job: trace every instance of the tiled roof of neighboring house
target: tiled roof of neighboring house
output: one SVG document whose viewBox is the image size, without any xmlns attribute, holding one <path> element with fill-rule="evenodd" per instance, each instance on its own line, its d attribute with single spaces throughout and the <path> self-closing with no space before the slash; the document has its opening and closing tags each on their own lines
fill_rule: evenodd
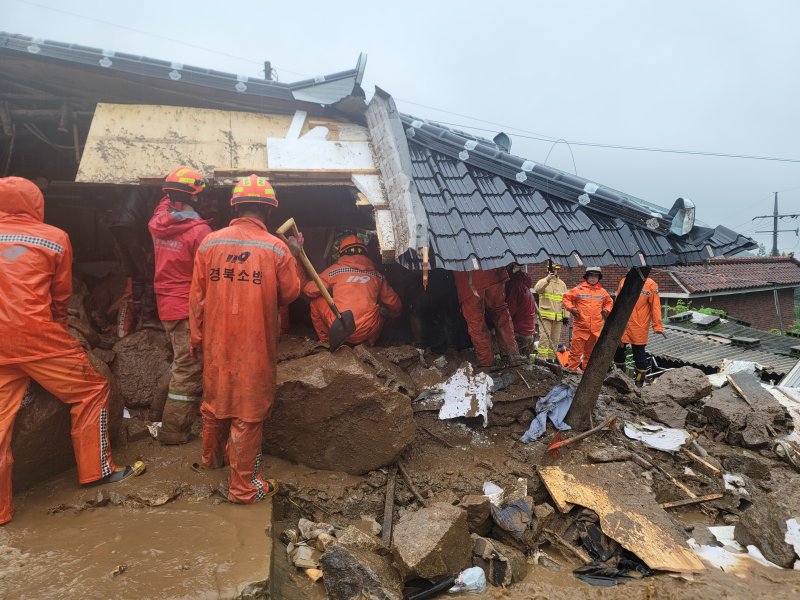
<svg viewBox="0 0 800 600">
<path fill-rule="evenodd" d="M 287 83 L 239 75 L 118 52 L 0 32 L 0 56 L 4 79 L 13 83 L 18 78 L 23 85 L 28 80 L 30 64 L 23 60 L 36 59 L 39 79 L 47 80 L 49 90 L 57 89 L 68 96 L 80 98 L 87 94 L 95 101 L 137 102 L 149 98 L 169 104 L 201 105 L 217 105 L 228 108 L 239 107 L 261 110 L 290 103 L 304 102 L 314 105 L 331 105 L 351 95 L 363 94 L 360 87 L 366 60 L 365 54 L 360 56 L 357 66 L 353 69 L 297 82 Z M 95 83 L 80 79 L 81 72 L 95 75 L 99 72 L 114 73 L 117 78 Z M 194 104 L 188 103 L 194 97 Z"/>
<path fill-rule="evenodd" d="M 787 356 L 800 357 L 800 338 L 792 336 L 774 334 L 748 326 L 734 320 L 713 315 L 705 315 L 692 310 L 671 317 L 665 320 L 665 325 L 668 329 L 706 336 L 711 335 L 723 339 L 731 340 L 732 344 L 746 346 L 752 349 Z"/>
<path fill-rule="evenodd" d="M 616 264 L 624 266 L 661 265 L 701 261 L 712 256 L 727 255 L 755 247 L 755 242 L 724 227 L 711 228 L 695 225 L 688 234 L 680 236 L 669 232 L 684 225 L 686 213 L 682 199 L 669 211 L 579 177 L 511 155 L 493 143 L 406 115 L 401 115 L 411 155 L 413 178 L 428 217 L 433 266 L 454 270 L 486 269 L 504 266 L 513 261 L 523 264 L 540 263 L 550 258 L 569 265 L 601 265 Z M 399 259 L 408 266 L 419 267 L 417 257 L 405 255 Z"/>
<path fill-rule="evenodd" d="M 785 257 L 754 257 L 732 258 L 715 258 L 698 265 L 675 266 L 669 270 L 690 293 L 759 288 L 767 288 L 775 286 L 800 286 L 800 263 L 792 256 Z"/>
<path fill-rule="evenodd" d="M 662 358 L 676 363 L 703 368 L 719 369 L 724 359 L 750 361 L 762 365 L 768 373 L 781 377 L 789 372 L 798 362 L 797 358 L 766 352 L 762 350 L 736 346 L 715 336 L 698 333 L 690 333 L 668 329 L 666 340 L 658 335 L 651 335 L 647 345 L 647 351 L 658 359 Z"/>
</svg>

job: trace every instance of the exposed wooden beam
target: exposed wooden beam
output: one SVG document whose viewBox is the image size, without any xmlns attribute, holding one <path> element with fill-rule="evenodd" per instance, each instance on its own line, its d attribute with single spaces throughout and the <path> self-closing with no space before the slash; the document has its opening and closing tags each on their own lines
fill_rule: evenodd
<svg viewBox="0 0 800 600">
<path fill-rule="evenodd" d="M 622 288 L 607 319 L 576 391 L 567 419 L 568 423 L 578 430 L 584 430 L 590 427 L 592 413 L 604 380 L 634 307 L 640 295 L 645 280 L 649 275 L 651 268 L 647 267 L 635 267 L 629 270 Z"/>
</svg>

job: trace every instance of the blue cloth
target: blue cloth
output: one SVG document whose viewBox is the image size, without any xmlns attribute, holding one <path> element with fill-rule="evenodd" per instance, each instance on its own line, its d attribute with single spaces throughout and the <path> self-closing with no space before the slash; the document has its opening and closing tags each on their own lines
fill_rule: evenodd
<svg viewBox="0 0 800 600">
<path fill-rule="evenodd" d="M 558 430 L 571 430 L 570 426 L 563 422 L 571 406 L 575 390 L 567 384 L 558 384 L 544 397 L 537 401 L 535 409 L 537 414 L 525 434 L 521 437 L 521 441 L 525 443 L 537 440 L 546 432 L 546 423 L 548 418 Z"/>
</svg>

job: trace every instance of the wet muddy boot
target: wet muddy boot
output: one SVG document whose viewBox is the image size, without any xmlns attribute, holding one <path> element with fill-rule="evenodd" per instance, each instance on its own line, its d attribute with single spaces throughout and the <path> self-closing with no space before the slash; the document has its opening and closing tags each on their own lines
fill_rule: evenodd
<svg viewBox="0 0 800 600">
<path fill-rule="evenodd" d="M 616 368 L 624 372 L 626 372 L 626 363 L 622 362 L 616 362 L 616 360 L 613 364 L 615 368 Z"/>
<path fill-rule="evenodd" d="M 164 408 L 162 419 L 162 426 L 159 431 L 157 439 L 163 445 L 178 445 L 188 443 L 191 437 L 191 428 L 199 413 L 199 402 L 191 401 L 178 401 L 167 398 Z"/>
<path fill-rule="evenodd" d="M 648 372 L 648 369 L 641 369 L 637 368 L 636 370 L 635 377 L 634 381 L 637 388 L 642 388 L 645 382 L 646 376 Z"/>
</svg>

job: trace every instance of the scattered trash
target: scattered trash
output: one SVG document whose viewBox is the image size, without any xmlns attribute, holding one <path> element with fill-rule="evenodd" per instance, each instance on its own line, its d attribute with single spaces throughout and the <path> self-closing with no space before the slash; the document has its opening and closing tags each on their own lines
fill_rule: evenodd
<svg viewBox="0 0 800 600">
<path fill-rule="evenodd" d="M 154 422 L 147 425 L 147 429 L 149 433 L 154 439 L 158 439 L 158 432 L 162 426 L 162 422 Z"/>
<path fill-rule="evenodd" d="M 722 546 L 699 545 L 694 538 L 689 539 L 687 543 L 697 556 L 709 564 L 726 572 L 734 574 L 740 577 L 746 577 L 750 566 L 757 563 L 766 566 L 776 568 L 781 568 L 765 558 L 758 548 L 752 545 L 743 548 L 734 538 L 734 526 L 725 526 L 723 527 L 708 527 L 709 531 Z"/>
<path fill-rule="evenodd" d="M 123 418 L 126 419 L 130 419 L 131 417 L 131 415 L 127 408 L 123 408 Z"/>
<path fill-rule="evenodd" d="M 786 440 L 779 440 L 773 444 L 773 452 L 780 458 L 793 467 L 796 471 L 800 472 L 800 444 Z"/>
<path fill-rule="evenodd" d="M 504 493 L 504 489 L 489 481 L 485 481 L 483 487 L 483 495 L 488 497 L 491 504 L 498 507 L 501 505 Z"/>
<path fill-rule="evenodd" d="M 559 431 L 570 430 L 570 426 L 563 422 L 571 406 L 575 391 L 572 387 L 566 384 L 558 384 L 544 397 L 539 399 L 536 404 L 536 416 L 525 433 L 519 440 L 527 444 L 538 439 L 546 432 L 546 423 L 548 418 Z"/>
<path fill-rule="evenodd" d="M 120 564 L 115 567 L 110 573 L 112 577 L 115 577 L 122 574 L 123 573 L 127 570 L 127 565 L 123 564 Z"/>
<path fill-rule="evenodd" d="M 786 520 L 786 527 L 787 529 L 785 537 L 785 542 L 793 547 L 796 555 L 798 558 L 794 564 L 794 570 L 800 570 L 800 521 L 796 518 L 791 518 Z"/>
<path fill-rule="evenodd" d="M 321 534 L 334 535 L 334 527 L 327 523 L 319 522 L 321 523 L 316 523 L 304 518 L 300 518 L 298 522 L 298 529 L 303 539 L 308 540 L 312 540 Z"/>
<path fill-rule="evenodd" d="M 750 495 L 746 487 L 745 479 L 742 476 L 737 474 L 725 473 L 723 476 L 724 486 L 726 490 L 731 491 L 740 496 L 748 496 Z"/>
<path fill-rule="evenodd" d="M 532 507 L 524 497 L 499 507 L 492 504 L 490 507 L 492 517 L 496 525 L 516 538 L 521 540 L 532 523 Z"/>
<path fill-rule="evenodd" d="M 758 370 L 762 370 L 764 367 L 754 362 L 737 360 L 723 359 L 719 372 L 707 376 L 713 387 L 717 389 L 729 384 L 726 375 L 741 372 L 747 372 L 755 375 Z"/>
<path fill-rule="evenodd" d="M 486 576 L 483 570 L 479 567 L 471 567 L 461 572 L 456 579 L 454 585 L 447 591 L 451 593 L 470 592 L 481 593 L 485 592 L 487 588 L 486 581 Z"/>
<path fill-rule="evenodd" d="M 460 417 L 476 417 L 480 415 L 483 419 L 484 427 L 488 426 L 488 411 L 492 407 L 491 390 L 493 379 L 487 374 L 482 372 L 474 374 L 471 362 L 461 367 L 445 382 L 423 393 L 427 401 L 433 397 L 442 396 L 443 404 L 439 411 L 439 420 L 445 420 Z M 421 394 L 418 400 L 423 399 Z"/>
<path fill-rule="evenodd" d="M 680 449 L 687 441 L 691 436 L 687 431 L 682 429 L 668 428 L 660 425 L 638 424 L 630 422 L 626 422 L 624 428 L 624 433 L 628 438 L 640 441 L 649 447 L 666 452 L 674 452 Z"/>
</svg>

